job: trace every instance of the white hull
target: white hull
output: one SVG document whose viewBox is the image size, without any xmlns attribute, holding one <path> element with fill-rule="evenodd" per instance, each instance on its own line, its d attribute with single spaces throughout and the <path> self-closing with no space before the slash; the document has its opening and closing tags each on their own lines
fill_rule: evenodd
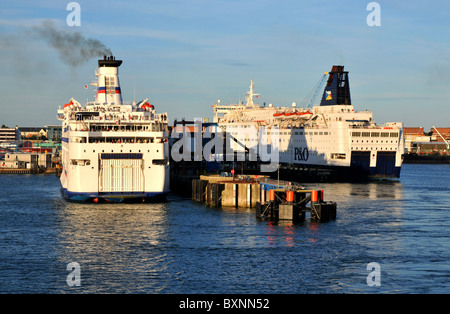
<svg viewBox="0 0 450 314">
<path fill-rule="evenodd" d="M 168 119 L 166 114 L 156 114 L 153 106 L 144 101 L 127 105 L 122 103 L 118 82 L 117 67 L 122 63 L 112 58 L 99 61 L 99 69 L 96 101 L 88 103 L 83 107 L 72 98 L 71 102 L 58 111 L 59 116 L 62 121 L 62 172 L 60 177 L 63 195 L 67 199 L 77 201 L 115 201 L 138 200 L 145 201 L 152 198 L 163 198 L 169 191 L 169 170 Z M 103 87 L 105 81 L 111 84 Z"/>
<path fill-rule="evenodd" d="M 348 81 L 331 84 L 332 80 L 346 72 L 336 70 L 330 77 L 330 83 L 324 92 L 324 97 L 320 106 L 315 106 L 311 109 L 305 108 L 297 108 L 294 102 L 293 107 L 276 107 L 271 105 L 262 107 L 253 103 L 253 82 L 251 83 L 246 105 L 214 105 L 215 116 L 214 120 L 227 136 L 234 138 L 230 147 L 237 153 L 246 151 L 260 152 L 262 146 L 264 151 L 278 151 L 278 161 L 284 171 L 295 171 L 304 166 L 308 169 L 314 168 L 333 169 L 352 176 L 387 178 L 399 178 L 404 152 L 404 143 L 403 122 L 391 122 L 380 125 L 374 123 L 372 111 L 357 112 L 351 104 L 349 94 L 342 98 L 341 103 L 333 104 L 326 103 L 337 93 L 332 84 L 340 86 L 348 85 Z M 338 92 L 345 93 L 345 89 Z"/>
</svg>

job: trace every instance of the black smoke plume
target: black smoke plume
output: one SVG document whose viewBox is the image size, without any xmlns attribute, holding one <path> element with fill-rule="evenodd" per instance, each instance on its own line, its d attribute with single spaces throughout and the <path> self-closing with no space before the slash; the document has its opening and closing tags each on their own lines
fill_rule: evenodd
<svg viewBox="0 0 450 314">
<path fill-rule="evenodd" d="M 78 31 L 68 31 L 57 29 L 51 20 L 44 20 L 40 26 L 34 26 L 32 30 L 34 34 L 48 42 L 51 46 L 57 50 L 63 62 L 72 66 L 77 66 L 95 57 L 102 57 L 105 55 L 112 55 L 112 51 L 100 41 L 96 39 L 86 38 Z"/>
</svg>

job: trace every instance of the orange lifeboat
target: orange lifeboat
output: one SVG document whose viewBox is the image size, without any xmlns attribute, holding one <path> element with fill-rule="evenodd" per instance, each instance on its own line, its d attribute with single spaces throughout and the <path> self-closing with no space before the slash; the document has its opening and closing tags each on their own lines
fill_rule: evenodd
<svg viewBox="0 0 450 314">
<path fill-rule="evenodd" d="M 145 110 L 153 110 L 154 108 L 154 106 L 153 105 L 148 103 L 147 101 L 143 106 L 142 104 L 142 108 Z"/>
<path fill-rule="evenodd" d="M 63 108 L 64 109 L 72 105 L 73 105 L 72 99 L 69 103 L 64 105 Z"/>
<path fill-rule="evenodd" d="M 296 114 L 299 116 L 301 116 L 305 118 L 309 118 L 312 114 L 313 113 L 309 111 L 306 111 L 302 112 L 297 112 Z"/>
</svg>

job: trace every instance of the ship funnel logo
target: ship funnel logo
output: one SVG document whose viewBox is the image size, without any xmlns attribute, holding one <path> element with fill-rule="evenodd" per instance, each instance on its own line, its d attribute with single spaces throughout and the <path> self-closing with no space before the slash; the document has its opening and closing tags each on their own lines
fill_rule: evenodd
<svg viewBox="0 0 450 314">
<path fill-rule="evenodd" d="M 331 91 L 326 91 L 327 96 L 326 99 L 327 100 L 332 100 L 332 95 Z"/>
</svg>

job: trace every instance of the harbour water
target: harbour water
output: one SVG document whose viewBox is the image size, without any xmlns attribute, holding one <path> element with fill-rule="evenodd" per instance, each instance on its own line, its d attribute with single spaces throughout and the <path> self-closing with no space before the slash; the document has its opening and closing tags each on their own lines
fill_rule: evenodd
<svg viewBox="0 0 450 314">
<path fill-rule="evenodd" d="M 220 209 L 208 207 L 171 194 L 167 203 L 154 204 L 83 204 L 66 202 L 61 198 L 59 179 L 53 175 L 1 175 L 0 180 L 0 293 L 141 293 L 164 294 L 298 294 L 311 293 L 450 293 L 450 165 L 404 164 L 400 180 L 353 184 L 348 183 L 306 184 L 308 188 L 324 189 L 324 200 L 337 202 L 337 220 L 325 223 L 316 223 L 309 220 L 299 224 L 270 222 L 256 219 L 254 209 Z M 67 280 L 73 269 L 67 269 L 68 263 L 79 264 L 80 285 L 69 285 Z M 380 268 L 378 285 L 368 285 L 368 278 L 373 269 L 367 269 L 368 263 L 377 263 Z"/>
</svg>

